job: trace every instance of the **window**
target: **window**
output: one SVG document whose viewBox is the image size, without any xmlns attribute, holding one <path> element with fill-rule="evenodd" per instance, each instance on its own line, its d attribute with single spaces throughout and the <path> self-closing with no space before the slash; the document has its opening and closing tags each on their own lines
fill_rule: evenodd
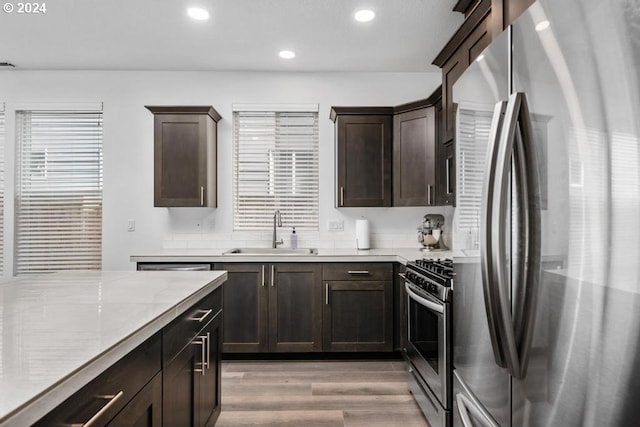
<svg viewBox="0 0 640 427">
<path fill-rule="evenodd" d="M 278 208 L 287 227 L 295 227 L 300 230 L 318 230 L 318 117 L 317 105 L 315 111 L 252 111 L 243 110 L 234 112 L 234 230 L 259 230 L 272 228 L 274 211 Z"/>
<path fill-rule="evenodd" d="M 89 111 L 16 111 L 16 177 L 15 274 L 20 275 L 70 269 L 101 269 L 102 244 L 102 108 Z"/>
<path fill-rule="evenodd" d="M 457 141 L 458 149 L 458 171 L 460 171 L 457 200 L 457 207 L 459 219 L 458 227 L 464 233 L 470 233 L 473 241 L 477 241 L 477 234 L 479 230 L 483 183 L 485 173 L 486 159 L 492 116 L 492 112 L 460 108 L 458 114 L 458 137 Z"/>
</svg>

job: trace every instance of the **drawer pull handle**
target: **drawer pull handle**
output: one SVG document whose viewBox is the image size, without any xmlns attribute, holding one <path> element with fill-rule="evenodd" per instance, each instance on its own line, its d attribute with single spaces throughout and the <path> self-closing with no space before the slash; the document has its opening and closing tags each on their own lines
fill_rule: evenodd
<svg viewBox="0 0 640 427">
<path fill-rule="evenodd" d="M 102 415 L 110 409 L 116 402 L 116 401 L 122 397 L 124 393 L 123 391 L 119 391 L 116 395 L 100 395 L 96 398 L 103 399 L 108 399 L 108 402 L 97 412 L 84 424 L 77 423 L 69 424 L 70 427 L 91 427 L 95 425 Z"/>
<path fill-rule="evenodd" d="M 325 301 L 326 305 L 329 305 L 329 283 L 326 283 L 325 286 Z"/>
<path fill-rule="evenodd" d="M 362 275 L 369 274 L 369 271 L 367 270 L 350 270 L 349 269 L 348 274 Z"/>
<path fill-rule="evenodd" d="M 204 206 L 204 188 L 202 185 L 200 188 L 200 206 Z"/>
<path fill-rule="evenodd" d="M 201 360 L 202 360 L 200 364 L 201 368 L 196 368 L 195 367 L 194 372 L 199 372 L 203 376 L 205 376 L 205 368 L 208 368 L 208 363 L 206 359 L 206 346 L 207 336 L 198 336 L 199 341 L 193 341 L 194 346 L 195 345 L 200 345 L 201 347 Z"/>
<path fill-rule="evenodd" d="M 264 287 L 266 283 L 265 278 L 265 266 L 263 263 L 262 268 L 262 286 Z"/>
<path fill-rule="evenodd" d="M 275 265 L 272 264 L 271 269 L 271 286 L 274 287 L 275 285 Z"/>
<path fill-rule="evenodd" d="M 210 332 L 207 332 L 206 338 L 207 342 L 207 361 L 206 365 L 208 369 L 211 368 L 210 353 L 210 345 L 211 341 Z"/>
<path fill-rule="evenodd" d="M 207 309 L 204 314 L 199 318 L 191 318 L 190 320 L 201 322 L 212 313 L 213 309 Z"/>
</svg>

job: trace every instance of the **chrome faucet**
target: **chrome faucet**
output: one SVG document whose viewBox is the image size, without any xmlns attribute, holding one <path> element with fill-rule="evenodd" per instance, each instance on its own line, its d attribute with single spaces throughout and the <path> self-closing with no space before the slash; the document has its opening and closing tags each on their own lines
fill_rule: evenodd
<svg viewBox="0 0 640 427">
<path fill-rule="evenodd" d="M 284 243 L 282 239 L 281 238 L 278 242 L 276 239 L 277 238 L 276 233 L 276 226 L 281 227 L 282 227 L 281 213 L 277 208 L 274 214 L 273 227 L 273 233 L 272 248 L 277 248 L 278 243 L 279 244 L 283 244 Z"/>
</svg>

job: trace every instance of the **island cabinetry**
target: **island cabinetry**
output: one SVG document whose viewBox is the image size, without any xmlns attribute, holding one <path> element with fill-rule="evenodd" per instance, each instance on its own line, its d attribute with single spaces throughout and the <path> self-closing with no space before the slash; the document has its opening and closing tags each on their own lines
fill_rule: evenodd
<svg viewBox="0 0 640 427">
<path fill-rule="evenodd" d="M 143 417 L 146 424 L 135 425 L 160 426 L 160 421 L 162 402 L 157 390 L 161 367 L 161 333 L 158 332 L 104 372 L 66 400 L 34 425 L 38 427 L 53 426 L 82 426 L 89 423 L 93 426 L 121 425 L 121 417 L 114 418 L 119 412 L 124 411 L 134 417 Z"/>
<path fill-rule="evenodd" d="M 329 263 L 323 265 L 322 279 L 324 288 L 323 321 L 323 350 L 332 352 L 373 351 L 393 351 L 393 268 L 391 263 Z"/>
<path fill-rule="evenodd" d="M 228 263 L 216 265 L 216 269 L 228 271 L 228 279 L 225 285 L 224 304 L 225 318 L 223 340 L 223 351 L 229 353 L 294 352 L 313 352 L 322 350 L 322 335 L 321 306 L 322 302 L 321 265 L 313 263 Z"/>
<path fill-rule="evenodd" d="M 192 426 L 201 427 L 213 425 L 220 412 L 220 395 L 222 304 L 222 289 L 219 288 L 163 329 L 163 424 L 169 426 Z"/>
<path fill-rule="evenodd" d="M 108 427 L 128 427 L 132 426 L 141 427 L 162 427 L 162 373 L 158 373 L 118 414 L 115 418 L 108 423 Z"/>
</svg>

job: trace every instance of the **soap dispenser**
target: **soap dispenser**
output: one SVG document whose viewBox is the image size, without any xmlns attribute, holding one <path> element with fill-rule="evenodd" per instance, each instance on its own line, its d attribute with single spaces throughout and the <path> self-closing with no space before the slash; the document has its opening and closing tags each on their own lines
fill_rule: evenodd
<svg viewBox="0 0 640 427">
<path fill-rule="evenodd" d="M 293 227 L 292 232 L 290 236 L 290 245 L 291 249 L 297 249 L 298 241 L 298 237 L 295 230 L 295 227 Z"/>
</svg>

